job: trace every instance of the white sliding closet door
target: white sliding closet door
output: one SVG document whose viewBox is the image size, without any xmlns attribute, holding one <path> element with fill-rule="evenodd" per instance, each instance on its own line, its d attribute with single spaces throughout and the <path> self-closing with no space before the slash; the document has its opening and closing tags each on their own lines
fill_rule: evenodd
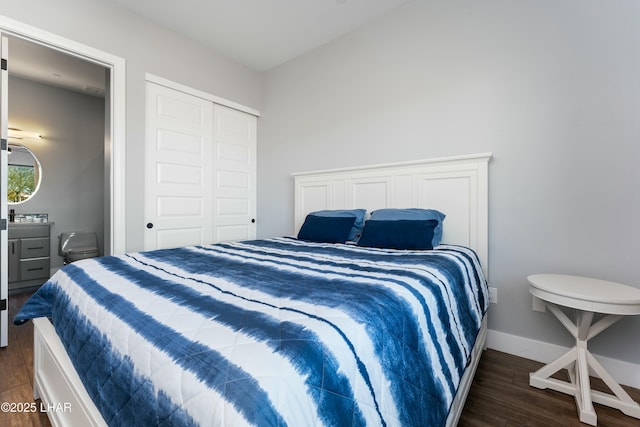
<svg viewBox="0 0 640 427">
<path fill-rule="evenodd" d="M 213 227 L 211 217 L 213 197 L 211 183 L 213 179 L 212 161 L 213 157 L 213 107 L 211 102 L 152 83 L 147 82 L 146 89 L 145 213 L 146 217 L 145 250 L 211 243 Z"/>
<path fill-rule="evenodd" d="M 145 207 L 146 223 L 145 250 L 255 238 L 256 166 L 257 116 L 214 103 L 210 100 L 151 82 L 147 82 Z"/>
<path fill-rule="evenodd" d="M 254 239 L 256 235 L 255 217 L 256 213 L 256 148 L 257 117 L 231 108 L 214 104 L 214 124 L 215 156 L 214 160 L 215 180 L 214 198 L 215 220 L 214 238 L 216 242 Z"/>
</svg>

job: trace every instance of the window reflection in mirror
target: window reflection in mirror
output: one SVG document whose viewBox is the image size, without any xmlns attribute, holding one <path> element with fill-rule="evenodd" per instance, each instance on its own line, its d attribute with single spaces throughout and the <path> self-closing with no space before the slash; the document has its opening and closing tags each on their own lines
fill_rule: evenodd
<svg viewBox="0 0 640 427">
<path fill-rule="evenodd" d="M 10 143 L 8 147 L 9 149 L 8 163 L 7 184 L 8 204 L 17 204 L 22 203 L 30 199 L 37 191 L 39 187 L 41 178 L 41 167 L 39 161 L 31 151 L 26 147 L 20 144 Z"/>
</svg>

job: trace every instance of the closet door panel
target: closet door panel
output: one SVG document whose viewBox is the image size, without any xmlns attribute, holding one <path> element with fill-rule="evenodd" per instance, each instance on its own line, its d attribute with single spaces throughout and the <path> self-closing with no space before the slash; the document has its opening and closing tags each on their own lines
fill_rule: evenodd
<svg viewBox="0 0 640 427">
<path fill-rule="evenodd" d="M 145 250 L 211 243 L 213 239 L 212 205 L 213 197 L 211 192 L 213 177 L 213 104 L 209 101 L 156 84 L 147 82 L 145 168 Z"/>
<path fill-rule="evenodd" d="M 256 235 L 255 217 L 256 213 L 256 182 L 257 118 L 252 115 L 220 105 L 214 104 L 214 130 L 215 152 L 214 165 L 215 171 L 214 204 L 214 239 L 218 241 L 241 240 L 254 239 Z"/>
</svg>

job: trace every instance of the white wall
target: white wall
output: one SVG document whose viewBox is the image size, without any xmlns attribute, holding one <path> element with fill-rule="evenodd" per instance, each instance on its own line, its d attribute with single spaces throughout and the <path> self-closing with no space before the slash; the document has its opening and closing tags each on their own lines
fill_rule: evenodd
<svg viewBox="0 0 640 427">
<path fill-rule="evenodd" d="M 125 59 L 126 67 L 126 251 L 133 251 L 143 249 L 145 219 L 141 197 L 144 186 L 144 85 L 145 73 L 151 73 L 199 90 L 254 108 L 259 110 L 261 101 L 261 78 L 260 74 L 236 63 L 186 38 L 163 28 L 124 9 L 113 2 L 98 0 L 33 0 L 29 1 L 3 1 L 0 14 L 7 17 Z"/>
<path fill-rule="evenodd" d="M 640 154 L 638 117 L 640 112 L 640 4 L 635 0 L 482 0 L 415 0 L 388 16 L 263 75 L 254 72 L 108 2 L 97 0 L 3 1 L 2 15 L 127 59 L 127 160 L 127 251 L 142 249 L 145 220 L 139 197 L 143 190 L 144 120 L 144 73 L 148 72 L 260 110 L 258 150 L 258 234 L 262 237 L 293 232 L 293 184 L 290 172 L 491 151 L 495 155 L 490 167 L 490 282 L 499 289 L 499 304 L 491 309 L 490 326 L 492 330 L 563 345 L 571 344 L 568 336 L 549 314 L 533 313 L 525 279 L 527 274 L 550 271 L 590 275 L 640 286 L 636 267 L 636 242 L 640 236 L 640 169 L 636 167 Z M 597 354 L 640 364 L 640 318 L 628 318 L 592 341 Z"/>
<path fill-rule="evenodd" d="M 549 313 L 532 313 L 526 275 L 541 272 L 571 273 L 607 279 L 640 286 L 637 264 L 640 209 L 640 25 L 640 3 L 635 0 L 489 0 L 413 1 L 382 19 L 265 74 L 258 143 L 258 237 L 293 233 L 293 182 L 291 172 L 493 151 L 490 167 L 490 283 L 498 289 L 499 303 L 490 310 L 489 327 L 496 331 L 570 347 L 572 339 Z M 596 354 L 640 364 L 640 318 L 626 318 L 591 342 Z"/>
<path fill-rule="evenodd" d="M 9 123 L 24 130 L 42 132 L 44 138 L 40 140 L 25 139 L 21 142 L 36 155 L 42 166 L 42 181 L 37 193 L 24 203 L 8 206 L 18 213 L 48 213 L 49 221 L 54 223 L 51 227 L 51 269 L 63 266 L 63 260 L 58 254 L 58 234 L 68 231 L 93 231 L 97 233 L 101 249 L 104 238 L 104 212 L 103 208 L 104 192 L 104 99 L 50 86 L 16 77 L 9 77 Z"/>
</svg>

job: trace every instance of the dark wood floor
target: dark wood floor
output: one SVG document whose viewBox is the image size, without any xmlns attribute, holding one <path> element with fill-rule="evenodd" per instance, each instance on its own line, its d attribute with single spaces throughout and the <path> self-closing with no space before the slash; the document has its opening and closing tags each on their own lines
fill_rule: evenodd
<svg viewBox="0 0 640 427">
<path fill-rule="evenodd" d="M 574 397 L 551 390 L 541 390 L 529 386 L 529 373 L 538 370 L 544 364 L 489 349 L 483 353 L 458 426 L 478 427 L 487 426 L 523 427 L 564 426 L 587 426 L 580 422 L 577 413 Z M 640 427 L 640 420 L 626 416 L 616 409 L 594 404 L 599 427 Z M 600 379 L 591 378 L 593 388 L 608 392 L 609 391 Z M 624 387 L 633 399 L 640 402 L 640 390 Z M 553 376 L 566 381 L 567 375 L 565 370 Z"/>
<path fill-rule="evenodd" d="M 40 411 L 40 401 L 34 401 L 33 396 L 33 326 L 31 322 L 19 327 L 12 325 L 12 319 L 27 298 L 33 293 L 33 289 L 28 289 L 17 293 L 11 291 L 9 295 L 9 320 L 8 347 L 0 349 L 0 403 L 16 404 L 13 409 L 18 409 L 17 404 L 26 404 L 29 411 L 17 412 L 10 412 L 0 411 L 0 426 L 51 426 L 45 412 Z M 34 405 L 37 411 L 32 411 Z"/>
<path fill-rule="evenodd" d="M 478 427 L 511 427 L 584 426 L 578 418 L 573 397 L 549 390 L 539 390 L 528 386 L 529 373 L 538 369 L 543 364 L 493 350 L 486 350 L 483 354 L 460 421 L 459 426 Z M 33 403 L 40 409 L 40 401 L 33 401 L 33 326 L 30 322 L 19 327 L 10 324 L 9 339 L 9 346 L 0 350 L 0 365 L 2 369 L 0 376 L 0 402 L 16 403 Z M 45 413 L 39 412 L 8 413 L 0 411 L 0 426 L 51 426 Z M 599 405 L 595 405 L 598 418 L 598 425 L 602 427 L 623 427 L 640 426 L 640 420 L 628 417 L 616 410 Z M 10 295 L 10 320 L 33 290 Z M 640 401 L 640 390 L 626 388 L 635 401 Z M 595 380 L 596 387 L 603 388 L 602 384 Z"/>
</svg>

